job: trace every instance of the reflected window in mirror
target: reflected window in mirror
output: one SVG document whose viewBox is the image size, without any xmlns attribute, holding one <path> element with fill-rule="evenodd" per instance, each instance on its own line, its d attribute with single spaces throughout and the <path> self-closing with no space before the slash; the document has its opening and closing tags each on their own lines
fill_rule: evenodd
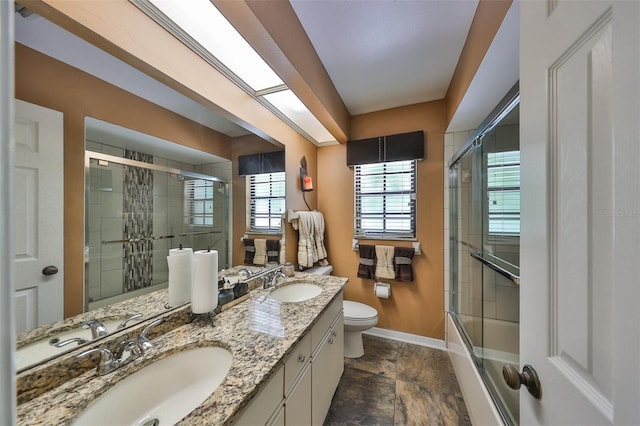
<svg viewBox="0 0 640 426">
<path fill-rule="evenodd" d="M 280 233 L 281 229 L 282 215 L 285 210 L 285 172 L 275 172 L 273 173 L 267 173 L 255 174 L 247 176 L 249 210 L 248 225 L 249 230 L 254 233 L 263 233 L 267 234 Z"/>
<path fill-rule="evenodd" d="M 194 179 L 189 181 L 185 182 L 184 189 L 185 224 L 193 226 L 213 226 L 214 222 L 214 182 L 203 179 Z"/>
</svg>

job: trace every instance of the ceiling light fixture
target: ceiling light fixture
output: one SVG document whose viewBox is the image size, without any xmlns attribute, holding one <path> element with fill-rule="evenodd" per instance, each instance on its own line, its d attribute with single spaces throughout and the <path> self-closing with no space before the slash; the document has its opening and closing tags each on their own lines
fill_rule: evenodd
<svg viewBox="0 0 640 426">
<path fill-rule="evenodd" d="M 336 143 L 335 137 L 330 133 L 242 36 L 219 11 L 210 0 L 191 0 L 187 2 L 175 0 L 129 0 L 135 5 L 182 42 L 242 89 L 314 144 L 319 145 Z"/>
</svg>

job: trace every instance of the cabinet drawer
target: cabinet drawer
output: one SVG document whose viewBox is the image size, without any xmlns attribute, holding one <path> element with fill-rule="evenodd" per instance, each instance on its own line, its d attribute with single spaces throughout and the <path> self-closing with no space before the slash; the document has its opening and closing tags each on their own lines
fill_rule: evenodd
<svg viewBox="0 0 640 426">
<path fill-rule="evenodd" d="M 313 354 L 316 350 L 319 344 L 337 316 L 343 309 L 343 292 L 340 291 L 332 303 L 327 308 L 312 328 L 311 333 L 311 353 Z"/>
<path fill-rule="evenodd" d="M 311 354 L 311 335 L 308 333 L 296 346 L 293 351 L 288 357 L 285 362 L 284 383 L 285 395 L 287 395 L 291 386 L 292 386 L 300 372 L 303 370 L 304 366 L 308 364 Z"/>
</svg>

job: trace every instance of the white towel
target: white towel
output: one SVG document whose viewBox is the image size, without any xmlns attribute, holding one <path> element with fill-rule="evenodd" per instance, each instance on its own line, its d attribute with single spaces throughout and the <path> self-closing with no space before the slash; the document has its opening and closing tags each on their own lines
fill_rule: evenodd
<svg viewBox="0 0 640 426">
<path fill-rule="evenodd" d="M 325 225 L 324 218 L 322 213 L 315 210 L 312 214 L 314 229 L 314 241 L 316 249 L 318 260 L 327 259 L 327 254 L 326 249 L 324 243 L 324 237 Z"/>
<path fill-rule="evenodd" d="M 395 279 L 395 273 L 393 264 L 394 252 L 394 246 L 375 245 L 376 259 L 376 264 L 375 275 L 379 278 L 391 279 Z"/>
<path fill-rule="evenodd" d="M 267 262 L 266 239 L 255 239 L 254 242 L 255 249 L 255 253 L 253 263 L 257 265 L 265 265 Z"/>
<path fill-rule="evenodd" d="M 311 267 L 318 259 L 314 238 L 313 236 L 314 228 L 311 212 L 303 212 L 299 212 L 298 227 L 299 232 L 298 253 L 298 265 L 305 268 Z"/>
</svg>

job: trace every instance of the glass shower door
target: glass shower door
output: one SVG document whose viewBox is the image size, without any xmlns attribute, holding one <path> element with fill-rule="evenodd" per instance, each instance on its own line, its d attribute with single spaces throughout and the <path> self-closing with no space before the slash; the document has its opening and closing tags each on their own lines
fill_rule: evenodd
<svg viewBox="0 0 640 426">
<path fill-rule="evenodd" d="M 456 324 L 467 342 L 476 366 L 506 424 L 519 424 L 519 393 L 507 387 L 502 377 L 502 367 L 506 364 L 519 365 L 519 227 L 520 207 L 519 140 L 518 109 L 517 105 L 496 124 L 482 133 L 469 145 L 467 150 L 450 168 L 451 271 L 452 295 L 450 308 Z"/>
<path fill-rule="evenodd" d="M 176 171 L 152 164 L 90 152 L 87 152 L 86 203 L 85 310 L 89 310 L 166 287 L 168 280 L 168 267 L 166 259 L 170 249 L 181 245 L 198 250 L 211 248 L 218 250 L 220 268 L 228 267 L 228 197 L 227 184 L 215 177 Z"/>
</svg>

